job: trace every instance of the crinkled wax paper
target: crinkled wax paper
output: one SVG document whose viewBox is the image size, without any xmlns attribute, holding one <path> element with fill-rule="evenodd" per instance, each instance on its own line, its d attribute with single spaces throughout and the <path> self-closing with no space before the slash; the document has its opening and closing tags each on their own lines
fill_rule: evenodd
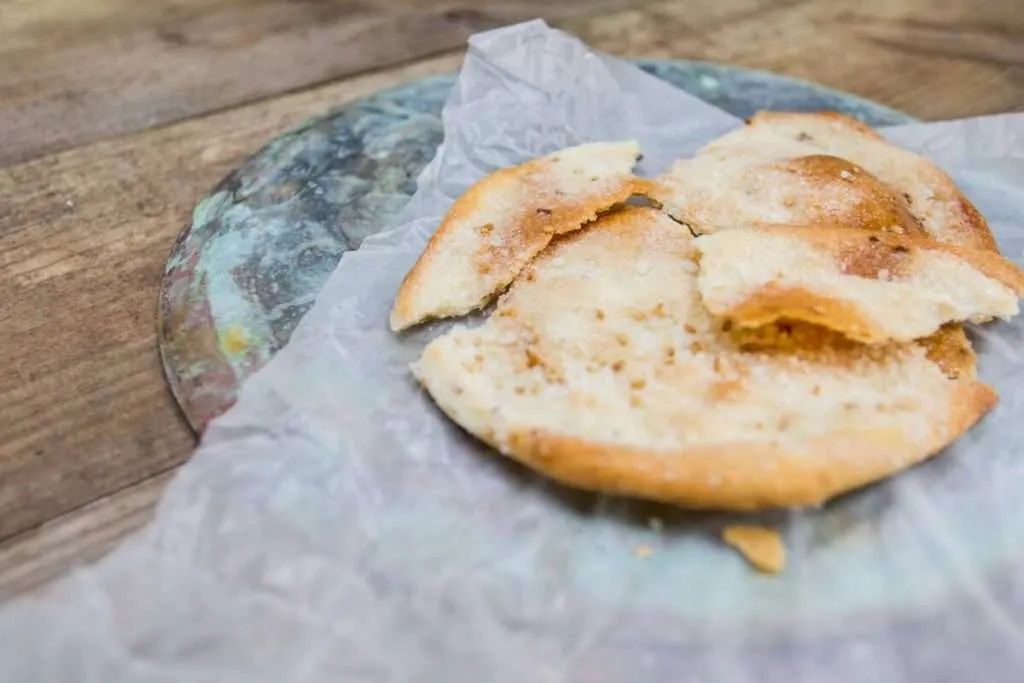
<svg viewBox="0 0 1024 683">
<path fill-rule="evenodd" d="M 783 531 L 791 565 L 778 578 L 761 577 L 716 539 L 716 531 L 735 516 L 694 513 L 574 492 L 551 484 L 481 448 L 440 415 L 407 373 L 407 365 L 444 323 L 397 338 L 385 326 L 396 286 L 453 198 L 486 172 L 553 149 L 589 140 L 638 138 L 646 155 L 640 171 L 651 174 L 739 122 L 616 59 L 592 52 L 576 40 L 536 22 L 476 35 L 444 116 L 445 143 L 419 180 L 418 192 L 396 227 L 345 256 L 288 346 L 244 387 L 237 406 L 211 426 L 194 458 L 170 484 L 152 524 L 103 561 L 63 580 L 41 600 L 9 604 L 0 615 L 0 681 L 499 681 L 1019 681 L 1024 675 L 1024 458 L 1022 324 L 996 324 L 973 332 L 983 377 L 998 388 L 1003 401 L 981 424 L 941 456 L 886 483 L 844 497 L 822 509 L 763 515 Z M 888 137 L 939 160 L 988 217 L 1006 254 L 1017 259 L 1024 248 L 1024 116 L 1002 116 L 889 129 Z"/>
</svg>

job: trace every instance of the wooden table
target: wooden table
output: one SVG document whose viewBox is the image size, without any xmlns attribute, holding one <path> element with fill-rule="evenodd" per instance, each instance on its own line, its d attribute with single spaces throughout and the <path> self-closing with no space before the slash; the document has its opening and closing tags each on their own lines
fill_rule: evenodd
<svg viewBox="0 0 1024 683">
<path fill-rule="evenodd" d="M 217 181 L 272 136 L 329 107 L 405 80 L 457 69 L 466 37 L 479 30 L 541 15 L 600 49 L 621 55 L 707 59 L 782 72 L 869 97 L 928 120 L 1024 109 L 1024 7 L 1019 0 L 782 0 L 581 0 L 568 4 L 530 0 L 390 0 L 384 1 L 272 0 L 0 0 L 0 598 L 38 587 L 76 563 L 94 559 L 147 518 L 169 476 L 188 457 L 196 442 L 164 385 L 155 342 L 156 303 L 163 263 L 193 204 Z"/>
</svg>

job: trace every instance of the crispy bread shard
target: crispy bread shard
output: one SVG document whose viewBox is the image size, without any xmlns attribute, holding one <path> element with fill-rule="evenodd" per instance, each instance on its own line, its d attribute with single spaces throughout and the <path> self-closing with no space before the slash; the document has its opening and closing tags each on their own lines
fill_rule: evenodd
<svg viewBox="0 0 1024 683">
<path fill-rule="evenodd" d="M 640 153 L 636 142 L 582 144 L 496 172 L 477 182 L 455 202 L 400 287 L 390 318 L 391 329 L 398 331 L 428 319 L 462 315 L 485 305 L 514 279 L 521 269 L 550 242 L 553 236 L 576 230 L 611 207 L 626 200 L 641 184 L 630 173 Z"/>
<path fill-rule="evenodd" d="M 782 320 L 797 320 L 823 325 L 864 343 L 910 340 L 934 334 L 944 323 L 964 321 L 981 322 L 996 317 L 1007 319 L 1018 313 L 1018 298 L 1024 294 L 1024 272 L 991 250 L 952 246 L 926 238 L 853 229 L 824 229 L 813 227 L 765 227 L 728 230 L 698 237 L 695 243 L 701 254 L 698 284 L 704 305 L 713 313 L 744 327 L 754 327 Z"/>
<path fill-rule="evenodd" d="M 725 527 L 722 532 L 722 539 L 726 544 L 735 548 L 753 567 L 762 572 L 773 574 L 782 571 L 785 566 L 785 550 L 779 533 L 775 529 L 754 525 L 736 524 Z"/>
<path fill-rule="evenodd" d="M 854 227 L 912 235 L 927 235 L 943 243 L 993 250 L 997 247 L 984 219 L 944 172 L 926 159 L 888 143 L 866 125 L 840 114 L 762 112 L 753 117 L 745 126 L 710 143 L 693 158 L 679 161 L 655 185 L 654 195 L 672 215 L 702 233 L 739 226 L 764 225 L 806 225 Z"/>
<path fill-rule="evenodd" d="M 527 466 L 567 484 L 591 490 L 642 497 L 697 508 L 749 509 L 818 503 L 841 492 L 884 477 L 928 457 L 959 436 L 995 403 L 994 393 L 974 378 L 973 357 L 960 329 L 943 329 L 935 339 L 903 344 L 862 345 L 813 325 L 800 332 L 776 327 L 776 339 L 744 339 L 703 307 L 697 284 L 697 250 L 687 229 L 651 208 L 627 208 L 605 216 L 586 229 L 558 239 L 525 269 L 484 324 L 473 329 L 457 328 L 429 343 L 412 371 L 447 415 L 474 435 Z"/>
</svg>

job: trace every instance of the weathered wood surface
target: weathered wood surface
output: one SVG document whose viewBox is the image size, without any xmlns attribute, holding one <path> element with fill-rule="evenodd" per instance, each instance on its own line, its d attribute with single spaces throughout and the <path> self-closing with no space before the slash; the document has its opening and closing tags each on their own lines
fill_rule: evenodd
<svg viewBox="0 0 1024 683">
<path fill-rule="evenodd" d="M 0 596 L 33 588 L 75 562 L 92 558 L 144 520 L 170 471 L 186 459 L 195 442 L 164 386 L 155 344 L 155 307 L 164 260 L 191 207 L 215 182 L 270 137 L 329 107 L 398 82 L 457 68 L 461 50 L 425 59 L 421 56 L 459 45 L 472 30 L 543 12 L 542 3 L 303 2 L 162 0 L 158 2 L 43 0 L 0 0 L 0 168 L 0 233 L 0 544 Z M 585 2 L 555 22 L 604 50 L 623 55 L 698 58 L 767 69 L 822 82 L 930 119 L 1024 109 L 1024 16 L 1018 0 L 989 1 L 863 0 L 772 2 L 765 0 L 673 0 L 662 2 Z"/>
<path fill-rule="evenodd" d="M 136 0 L 17 0 L 0 5 L 0 139 L 0 164 L 156 126 L 456 48 L 473 32 L 539 15 L 557 19 L 610 6 L 610 0 L 575 0 L 569 4 L 532 0 L 479 0 L 465 5 L 447 0 L 290 0 L 164 0 L 140 2 Z"/>
</svg>

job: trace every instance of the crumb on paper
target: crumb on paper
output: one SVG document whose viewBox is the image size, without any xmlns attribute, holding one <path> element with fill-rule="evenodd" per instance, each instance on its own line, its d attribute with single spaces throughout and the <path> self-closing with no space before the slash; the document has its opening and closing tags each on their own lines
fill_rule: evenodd
<svg viewBox="0 0 1024 683">
<path fill-rule="evenodd" d="M 780 535 L 776 530 L 766 527 L 751 525 L 729 525 L 722 531 L 722 540 L 728 545 L 738 550 L 749 563 L 759 571 L 772 574 L 777 573 L 785 567 L 785 552 Z"/>
<path fill-rule="evenodd" d="M 640 559 L 645 559 L 649 557 L 654 553 L 653 549 L 650 545 L 642 544 L 634 547 L 633 552 L 634 556 Z"/>
</svg>

